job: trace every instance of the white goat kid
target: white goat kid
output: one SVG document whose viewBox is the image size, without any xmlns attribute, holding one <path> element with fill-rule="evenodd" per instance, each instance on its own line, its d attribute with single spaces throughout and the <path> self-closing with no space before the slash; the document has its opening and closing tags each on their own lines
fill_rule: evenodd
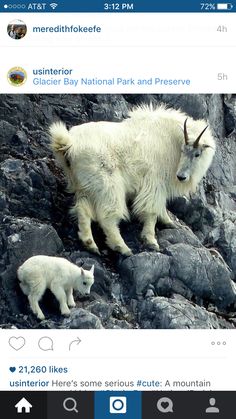
<svg viewBox="0 0 236 419">
<path fill-rule="evenodd" d="M 137 108 L 129 113 L 129 117 L 121 122 L 92 122 L 73 127 L 68 131 L 64 123 L 56 122 L 49 128 L 52 140 L 52 147 L 67 176 L 69 188 L 76 196 L 76 202 L 73 210 L 78 218 L 79 236 L 86 247 L 91 251 L 100 253 L 93 238 L 91 228 L 91 221 L 97 221 L 105 232 L 107 245 L 112 249 L 128 256 L 133 254 L 121 237 L 118 225 L 121 220 L 129 219 L 129 213 L 126 202 L 131 202 L 131 212 L 144 224 L 141 236 L 144 242 L 152 248 L 158 250 L 159 248 L 155 235 L 155 226 L 157 219 L 169 226 L 173 224 L 166 211 L 167 200 L 193 192 L 211 164 L 215 151 L 215 142 L 211 133 L 204 120 L 195 120 L 180 111 L 159 106 L 155 109 L 146 106 Z"/>
<path fill-rule="evenodd" d="M 25 295 L 27 295 L 29 300 L 30 306 L 34 314 L 42 321 L 45 317 L 39 306 L 39 302 L 48 287 L 59 301 L 61 314 L 66 316 L 70 315 L 69 307 L 75 307 L 75 302 L 73 296 L 73 289 L 78 291 L 81 295 L 85 296 L 89 295 L 91 287 L 94 282 L 94 265 L 89 271 L 79 267 L 63 258 L 40 255 L 36 255 L 26 260 L 19 268 L 17 272 L 17 275 L 20 282 L 20 286 Z"/>
</svg>

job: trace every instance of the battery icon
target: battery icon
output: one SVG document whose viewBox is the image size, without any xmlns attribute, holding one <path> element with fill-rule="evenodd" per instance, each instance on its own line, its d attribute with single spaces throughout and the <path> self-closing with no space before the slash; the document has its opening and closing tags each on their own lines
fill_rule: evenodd
<svg viewBox="0 0 236 419">
<path fill-rule="evenodd" d="M 231 10 L 233 8 L 233 4 L 231 3 L 219 3 L 215 6 L 217 6 L 217 10 Z"/>
</svg>

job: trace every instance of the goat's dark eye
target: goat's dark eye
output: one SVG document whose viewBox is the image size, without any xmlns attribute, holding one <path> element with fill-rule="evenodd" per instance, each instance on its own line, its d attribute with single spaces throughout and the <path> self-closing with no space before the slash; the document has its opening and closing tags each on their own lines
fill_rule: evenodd
<svg viewBox="0 0 236 419">
<path fill-rule="evenodd" d="M 196 158 L 199 157 L 201 153 L 199 152 L 198 151 L 195 155 Z"/>
<path fill-rule="evenodd" d="M 86 282 L 82 282 L 84 283 L 82 284 L 86 286 L 88 284 Z"/>
</svg>

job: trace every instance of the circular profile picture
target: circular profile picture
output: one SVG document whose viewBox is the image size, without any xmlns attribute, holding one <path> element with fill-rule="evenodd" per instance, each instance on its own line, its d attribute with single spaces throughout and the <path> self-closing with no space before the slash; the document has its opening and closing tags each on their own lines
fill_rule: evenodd
<svg viewBox="0 0 236 419">
<path fill-rule="evenodd" d="M 25 23 L 21 20 L 14 20 L 10 22 L 7 27 L 7 32 L 10 37 L 17 40 L 24 38 L 27 32 L 27 27 Z"/>
<path fill-rule="evenodd" d="M 8 73 L 7 77 L 10 84 L 14 86 L 20 86 L 25 83 L 25 82 L 27 78 L 27 74 L 25 70 L 23 68 L 19 67 L 14 67 L 9 70 Z"/>
</svg>

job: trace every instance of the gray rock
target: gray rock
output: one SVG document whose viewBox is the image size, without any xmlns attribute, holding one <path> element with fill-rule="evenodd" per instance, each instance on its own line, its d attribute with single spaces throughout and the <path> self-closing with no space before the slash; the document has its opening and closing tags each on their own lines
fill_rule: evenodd
<svg viewBox="0 0 236 419">
<path fill-rule="evenodd" d="M 161 249 L 165 249 L 167 247 L 171 244 L 183 243 L 191 245 L 197 247 L 202 247 L 202 245 L 200 241 L 196 235 L 191 231 L 191 229 L 186 226 L 178 227 L 176 225 L 176 228 L 170 229 L 165 229 L 158 232 L 157 231 L 157 236 L 158 242 L 161 248 Z"/>
<path fill-rule="evenodd" d="M 232 280 L 232 274 L 226 264 L 219 259 L 213 257 L 209 251 L 203 248 L 199 249 L 186 244 L 177 244 L 169 246 L 165 251 L 170 257 L 170 275 L 172 279 L 176 278 L 183 282 L 193 293 L 196 296 L 204 300 L 212 302 L 218 307 L 224 308 L 228 307 L 236 302 L 236 287 Z"/>
<path fill-rule="evenodd" d="M 120 320 L 111 318 L 107 324 L 106 323 L 106 328 L 109 329 L 131 329 L 135 328 L 132 324 L 124 320 Z"/>
<path fill-rule="evenodd" d="M 217 191 L 226 189 L 234 184 L 235 176 L 235 166 L 233 160 L 231 156 L 236 154 L 236 135 L 232 134 L 227 138 L 221 138 L 222 145 L 219 141 L 218 146 L 214 160 L 208 174 L 208 181 L 211 186 Z"/>
<path fill-rule="evenodd" d="M 141 328 L 164 329 L 201 329 L 234 328 L 233 324 L 221 318 L 218 318 L 215 314 L 207 312 L 205 308 L 192 304 L 187 300 L 182 297 L 178 297 L 171 299 L 173 298 L 156 297 L 152 299 L 144 301 L 140 309 L 140 322 Z"/>
<path fill-rule="evenodd" d="M 53 175 L 50 171 L 45 161 L 29 162 L 25 162 L 19 159 L 15 159 L 9 158 L 0 164 L 0 188 L 5 200 L 5 213 L 17 216 L 27 216 L 44 220 L 51 220 L 53 211 L 53 206 L 57 191 L 56 181 Z"/>
<path fill-rule="evenodd" d="M 125 100 L 122 95 L 117 95 L 115 94 L 111 95 L 98 94 L 96 97 L 96 101 L 94 100 L 92 103 L 91 110 L 89 113 L 90 118 L 95 121 L 108 120 L 116 121 L 120 121 L 126 117 L 127 117 L 128 109 L 127 104 Z M 93 98 L 95 99 L 95 94 Z"/>
<path fill-rule="evenodd" d="M 182 220 L 189 226 L 190 226 L 200 241 L 203 242 L 205 238 L 213 228 L 217 226 L 223 219 L 222 213 L 219 208 L 208 204 L 205 198 L 199 196 L 195 196 L 189 199 L 182 197 L 175 199 L 171 205 L 171 210 Z M 188 243 L 194 245 L 192 240 L 192 244 L 188 239 Z"/>
<path fill-rule="evenodd" d="M 214 229 L 210 232 L 207 239 L 208 243 L 212 244 L 212 245 L 217 247 L 225 260 L 232 270 L 233 271 L 235 280 L 236 280 L 235 273 L 236 275 L 236 225 L 229 220 L 227 220 L 221 224 L 221 225 Z"/>
<path fill-rule="evenodd" d="M 3 120 L 1 120 L 0 123 L 0 143 L 1 147 L 8 146 L 13 143 L 12 138 L 14 138 L 14 136 L 17 130 L 17 128 L 8 122 Z"/>
<path fill-rule="evenodd" d="M 169 262 L 169 258 L 165 255 L 155 252 L 150 253 L 144 252 L 133 256 L 126 259 L 121 263 L 120 268 L 121 279 L 126 283 L 130 289 L 130 296 L 141 296 L 146 290 L 149 284 L 155 284 L 160 278 L 168 276 L 170 267 Z"/>
<path fill-rule="evenodd" d="M 208 104 L 209 98 L 205 95 L 193 95 L 189 94 L 177 95 L 164 94 L 160 95 L 160 99 L 169 105 L 176 109 L 180 109 L 185 112 L 191 116 L 195 119 L 207 119 L 208 115 Z"/>
<path fill-rule="evenodd" d="M 167 277 L 169 278 L 160 278 L 156 284 L 155 285 L 156 294 L 159 296 L 170 297 L 175 293 L 180 295 L 186 298 L 191 301 L 194 298 L 196 298 L 196 296 L 190 288 L 180 280 L 177 278 L 173 278 Z"/>
<path fill-rule="evenodd" d="M 88 307 L 87 305 L 87 310 L 88 308 L 90 312 L 94 314 L 101 320 L 102 324 L 106 323 L 110 318 L 112 316 L 113 310 L 113 304 L 109 303 L 106 303 L 102 301 L 93 301 Z"/>
<path fill-rule="evenodd" d="M 91 313 L 86 310 L 79 308 L 81 309 L 72 309 L 71 312 L 71 316 L 67 319 L 64 320 L 63 325 L 65 328 L 74 329 L 102 329 L 103 327 L 101 322 L 99 318 L 95 315 Z"/>
</svg>

